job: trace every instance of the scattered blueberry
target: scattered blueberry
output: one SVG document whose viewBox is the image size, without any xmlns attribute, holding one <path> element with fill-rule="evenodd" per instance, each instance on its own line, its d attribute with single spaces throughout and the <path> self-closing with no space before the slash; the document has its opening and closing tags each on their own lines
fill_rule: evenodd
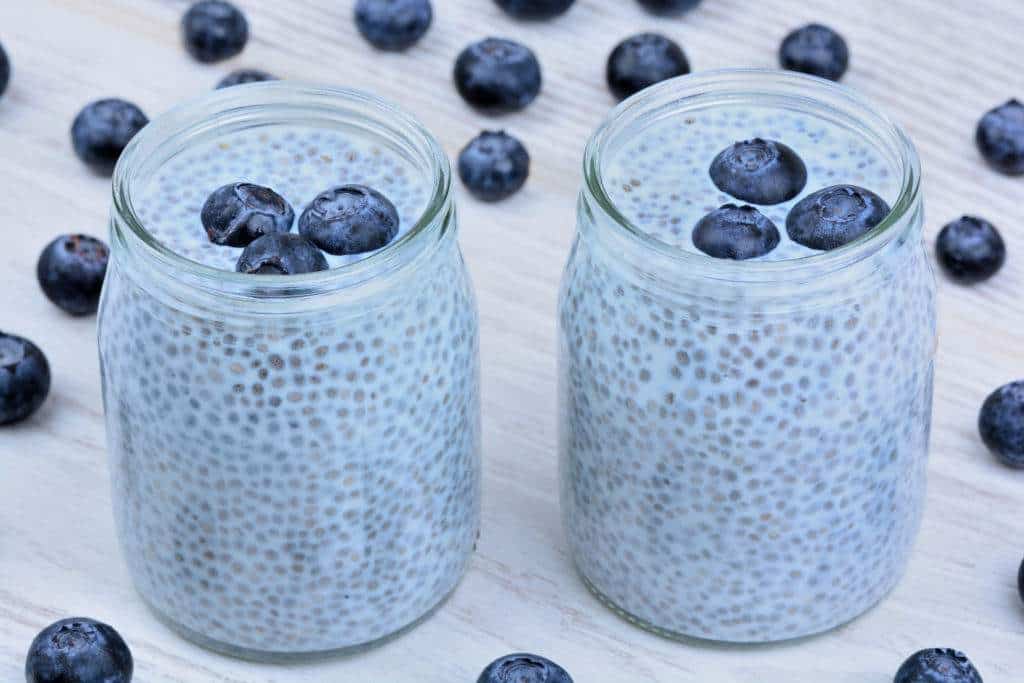
<svg viewBox="0 0 1024 683">
<path fill-rule="evenodd" d="M 10 424 L 27 418 L 40 407 L 49 392 L 50 384 L 50 372 L 48 363 L 42 351 L 32 342 L 21 337 L 0 332 L 0 425 Z"/>
<path fill-rule="evenodd" d="M 572 679 L 564 669 L 550 660 L 536 655 L 523 653 L 507 655 L 496 660 L 486 667 L 479 677 L 477 683 L 573 683 Z"/>
<path fill-rule="evenodd" d="M 44 293 L 50 301 L 72 315 L 83 315 L 96 313 L 108 262 L 109 250 L 105 243 L 93 237 L 79 234 L 60 236 L 50 243 L 42 252 L 37 263 L 37 278 Z"/>
<path fill-rule="evenodd" d="M 807 179 L 807 170 L 804 163 L 794 150 L 780 142 L 757 138 L 750 140 L 737 142 L 717 155 L 710 168 L 710 175 L 718 189 L 742 201 L 765 205 L 777 204 L 793 199 L 804 189 Z"/>
<path fill-rule="evenodd" d="M 524 45 L 510 40 L 491 37 L 472 44 L 465 48 L 457 58 L 454 69 L 454 79 L 458 91 L 467 103 L 487 113 L 505 113 L 524 109 L 538 96 L 542 84 L 541 67 L 534 53 Z"/>
<path fill-rule="evenodd" d="M 876 194 L 866 189 L 851 185 L 836 185 L 818 191 L 806 197 L 795 205 L 790 212 L 786 220 L 787 233 L 792 240 L 811 249 L 832 250 L 849 243 L 868 232 L 886 218 L 890 211 L 888 204 Z"/>
<path fill-rule="evenodd" d="M 609 86 L 613 94 L 621 100 L 626 98 L 656 83 L 689 73 L 690 67 L 684 52 L 678 44 L 663 35 L 652 33 L 642 33 L 626 39 L 617 45 L 610 55 L 607 64 L 606 75 Z"/>
<path fill-rule="evenodd" d="M 216 90 L 249 83 L 279 80 L 274 76 L 264 71 L 256 69 L 242 69 L 231 72 L 217 83 Z"/>
<path fill-rule="evenodd" d="M 911 656 L 900 668 L 894 679 L 894 683 L 983 683 L 981 676 L 966 656 L 961 652 L 951 649 L 934 648 L 920 651 Z"/>
<path fill-rule="evenodd" d="M 639 0 L 640 4 L 646 9 L 651 12 L 660 15 L 676 15 L 684 13 L 695 8 L 700 4 L 701 0 Z"/>
<path fill-rule="evenodd" d="M 779 52 L 780 63 L 783 69 L 809 74 L 837 82 L 845 73 L 849 64 L 849 49 L 843 37 L 831 28 L 820 24 L 809 24 L 790 33 L 781 44 Z"/>
<path fill-rule="evenodd" d="M 355 21 L 358 29 L 365 39 L 378 49 L 390 51 L 404 51 L 419 41 L 428 30 L 432 22 L 433 14 L 430 0 L 358 0 L 355 7 Z"/>
<path fill-rule="evenodd" d="M 494 0 L 507 14 L 519 19 L 540 20 L 549 19 L 562 14 L 570 9 L 576 0 Z"/>
<path fill-rule="evenodd" d="M 1007 175 L 1024 175 L 1024 104 L 1015 99 L 1011 99 L 1006 103 L 986 113 L 978 124 L 976 135 L 976 143 L 982 155 L 989 164 L 998 171 Z"/>
<path fill-rule="evenodd" d="M 335 255 L 352 255 L 380 249 L 392 241 L 398 233 L 400 219 L 397 209 L 386 197 L 374 189 L 360 185 L 343 185 L 321 192 L 305 209 L 299 219 L 299 232 L 325 252 Z"/>
<path fill-rule="evenodd" d="M 10 74 L 11 70 L 10 66 L 10 62 L 6 52 L 0 43 L 0 95 L 4 94 L 10 79 Z"/>
<path fill-rule="evenodd" d="M 71 137 L 74 150 L 80 159 L 99 173 L 110 174 L 125 147 L 135 135 L 148 124 L 148 117 L 135 105 L 122 99 L 102 99 L 86 106 L 75 118 L 71 128 Z"/>
<path fill-rule="evenodd" d="M 963 217 L 946 225 L 939 233 L 936 244 L 937 257 L 940 264 L 951 278 L 965 284 L 976 283 L 990 278 L 1002 267 L 1006 257 L 1006 249 L 1004 241 L 996 228 L 986 220 L 970 216 Z"/>
<path fill-rule="evenodd" d="M 484 201 L 493 202 L 507 198 L 518 191 L 525 183 L 529 174 L 530 158 L 526 149 L 518 139 L 501 131 L 497 132 L 485 131 L 469 143 L 460 153 L 458 163 L 459 174 L 467 189 L 476 197 Z"/>
<path fill-rule="evenodd" d="M 114 628 L 106 624 L 87 618 L 72 618 L 55 622 L 41 631 L 32 642 L 26 659 L 25 674 L 27 683 L 130 683 L 133 673 L 133 657 L 126 643 Z"/>
<path fill-rule="evenodd" d="M 255 240 L 245 247 L 236 265 L 236 272 L 250 274 L 295 275 L 327 270 L 329 266 L 323 253 L 309 239 L 294 233 L 269 233 Z"/>
<path fill-rule="evenodd" d="M 770 252 L 779 244 L 780 234 L 774 223 L 754 207 L 726 204 L 702 217 L 693 229 L 692 238 L 695 246 L 706 254 L 716 258 L 743 260 L 762 256 Z"/>
<path fill-rule="evenodd" d="M 248 40 L 249 34 L 248 23 L 243 13 L 232 4 L 223 0 L 202 0 L 192 5 L 182 18 L 182 30 L 186 49 L 196 60 L 206 63 L 218 62 L 235 56 L 242 52 Z"/>
<path fill-rule="evenodd" d="M 265 234 L 290 232 L 294 222 L 295 212 L 288 202 L 272 189 L 255 184 L 240 182 L 223 186 L 211 193 L 201 209 L 201 222 L 210 240 L 214 244 L 237 247 L 245 246 Z"/>
<path fill-rule="evenodd" d="M 989 449 L 1004 465 L 1018 469 L 1024 469 L 1024 380 L 1004 385 L 988 396 L 980 410 L 978 426 L 982 440 Z"/>
<path fill-rule="evenodd" d="M 1022 561 L 1018 574 L 1018 592 L 1023 602 L 1024 600 L 1024 561 Z"/>
</svg>

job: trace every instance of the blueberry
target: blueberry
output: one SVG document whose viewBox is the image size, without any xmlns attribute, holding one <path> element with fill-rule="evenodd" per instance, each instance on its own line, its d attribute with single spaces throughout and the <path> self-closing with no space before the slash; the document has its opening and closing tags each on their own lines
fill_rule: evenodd
<svg viewBox="0 0 1024 683">
<path fill-rule="evenodd" d="M 940 264 L 951 278 L 965 284 L 976 283 L 990 278 L 1002 267 L 1006 257 L 1006 247 L 998 230 L 989 222 L 980 218 L 969 216 L 963 217 L 946 225 L 939 233 L 936 244 L 937 257 Z"/>
<path fill-rule="evenodd" d="M 742 201 L 765 205 L 777 204 L 793 199 L 804 189 L 807 179 L 807 169 L 801 158 L 789 147 L 779 142 L 756 138 L 751 140 L 737 142 L 717 155 L 710 166 L 710 174 L 713 182 L 720 190 Z"/>
<path fill-rule="evenodd" d="M 231 72 L 217 83 L 216 90 L 249 83 L 278 80 L 276 77 L 264 71 L 256 69 L 242 69 Z"/>
<path fill-rule="evenodd" d="M 646 9 L 654 14 L 663 15 L 676 15 L 684 13 L 695 8 L 700 4 L 701 0 L 639 0 L 640 4 Z"/>
<path fill-rule="evenodd" d="M 148 124 L 148 119 L 138 106 L 124 100 L 111 98 L 95 101 L 81 110 L 74 120 L 71 129 L 71 136 L 73 147 L 78 157 L 97 172 L 105 174 L 110 174 L 124 149 L 133 137 Z"/>
<path fill-rule="evenodd" d="M 60 236 L 50 243 L 42 252 L 37 263 L 37 279 L 44 293 L 50 301 L 72 315 L 83 315 L 96 313 L 108 262 L 109 250 L 106 244 L 99 239 L 79 234 Z"/>
<path fill-rule="evenodd" d="M 295 275 L 327 270 L 329 266 L 323 253 L 309 239 L 294 233 L 269 233 L 255 240 L 245 247 L 236 265 L 236 272 L 250 274 Z"/>
<path fill-rule="evenodd" d="M 684 52 L 678 44 L 663 35 L 652 33 L 642 33 L 626 39 L 617 45 L 610 55 L 607 63 L 606 74 L 608 84 L 613 94 L 621 100 L 626 98 L 656 83 L 689 73 L 690 67 Z"/>
<path fill-rule="evenodd" d="M 244 14 L 232 4 L 223 0 L 202 0 L 192 5 L 182 18 L 182 28 L 184 43 L 187 50 L 197 61 L 211 63 L 228 59 L 241 53 L 247 43 L 249 35 L 248 23 Z"/>
<path fill-rule="evenodd" d="M 358 0 L 355 7 L 355 21 L 358 29 L 365 39 L 378 49 L 390 51 L 401 51 L 407 49 L 419 41 L 428 30 L 432 22 L 433 14 L 430 0 Z"/>
<path fill-rule="evenodd" d="M 21 337 L 0 332 L 0 425 L 15 423 L 28 417 L 40 407 L 49 393 L 50 385 L 50 369 L 45 355 L 34 343 Z"/>
<path fill-rule="evenodd" d="M 383 195 L 374 189 L 360 185 L 345 185 L 332 188 L 321 193 L 306 207 L 299 219 L 299 232 L 327 253 L 335 255 L 352 255 L 380 249 L 392 241 L 398 233 L 400 219 L 396 207 Z"/>
<path fill-rule="evenodd" d="M 563 14 L 571 8 L 576 0 L 495 0 L 499 7 L 508 14 L 518 19 L 539 20 L 549 19 Z"/>
<path fill-rule="evenodd" d="M 529 174 L 530 158 L 526 149 L 520 141 L 502 131 L 497 132 L 485 131 L 469 143 L 459 155 L 458 168 L 461 179 L 471 193 L 480 200 L 491 202 L 502 200 L 517 192 L 525 183 Z"/>
<path fill-rule="evenodd" d="M 573 683 L 572 679 L 564 669 L 546 658 L 531 654 L 520 653 L 508 655 L 496 660 L 486 667 L 479 677 L 477 683 Z"/>
<path fill-rule="evenodd" d="M 933 648 L 917 652 L 905 661 L 895 676 L 894 683 L 983 683 L 981 676 L 966 656 L 961 652 L 951 649 Z"/>
<path fill-rule="evenodd" d="M 779 52 L 780 63 L 783 69 L 809 74 L 833 81 L 839 81 L 849 66 L 849 49 L 843 37 L 831 28 L 820 24 L 809 24 L 790 33 L 781 44 Z"/>
<path fill-rule="evenodd" d="M 703 252 L 716 258 L 743 260 L 762 256 L 770 252 L 779 244 L 780 234 L 774 223 L 754 207 L 726 204 L 712 211 L 699 220 L 693 230 L 692 237 L 695 246 Z"/>
<path fill-rule="evenodd" d="M 245 246 L 265 234 L 290 232 L 294 222 L 295 212 L 288 202 L 272 189 L 255 184 L 240 182 L 222 186 L 209 195 L 201 210 L 201 221 L 210 241 L 214 244 L 237 247 Z"/>
<path fill-rule="evenodd" d="M 467 103 L 486 113 L 506 113 L 523 109 L 538 96 L 542 84 L 541 67 L 534 53 L 524 45 L 510 40 L 490 37 L 470 45 L 461 52 L 456 61 L 454 69 L 454 78 L 457 90 Z"/>
<path fill-rule="evenodd" d="M 32 642 L 26 659 L 25 674 L 27 683 L 130 683 L 133 673 L 133 657 L 126 643 L 114 628 L 106 624 L 87 618 L 72 618 L 55 622 L 41 631 Z"/>
<path fill-rule="evenodd" d="M 1022 561 L 1018 574 L 1017 580 L 1018 586 L 1018 592 L 1023 602 L 1024 600 L 1024 561 Z"/>
<path fill-rule="evenodd" d="M 1007 175 L 1024 175 L 1024 104 L 1015 99 L 1011 99 L 1006 103 L 986 113 L 980 121 L 976 131 L 976 143 L 983 157 L 996 170 Z"/>
<path fill-rule="evenodd" d="M 876 194 L 866 189 L 851 185 L 836 185 L 818 191 L 804 198 L 791 209 L 786 221 L 787 233 L 792 240 L 811 249 L 830 250 L 843 246 L 868 232 L 886 218 L 890 211 L 888 204 Z"/>
<path fill-rule="evenodd" d="M 1 43 L 0 46 L 0 96 L 4 93 L 9 83 L 11 70 L 9 59 Z"/>
<path fill-rule="evenodd" d="M 1024 379 L 1004 385 L 989 395 L 983 404 L 979 416 L 978 427 L 982 440 L 989 449 L 1004 465 L 1018 469 L 1024 469 Z"/>
</svg>

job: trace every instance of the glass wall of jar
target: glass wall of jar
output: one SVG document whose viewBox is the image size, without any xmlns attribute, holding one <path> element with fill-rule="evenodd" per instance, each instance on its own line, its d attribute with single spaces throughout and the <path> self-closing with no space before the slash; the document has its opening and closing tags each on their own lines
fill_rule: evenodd
<svg viewBox="0 0 1024 683">
<path fill-rule="evenodd" d="M 935 283 L 923 246 L 919 163 L 911 143 L 900 129 L 850 90 L 810 77 L 780 72 L 725 71 L 684 77 L 650 89 L 621 105 L 592 139 L 585 154 L 585 184 L 579 201 L 578 234 L 564 275 L 560 301 L 560 477 L 564 524 L 576 566 L 590 589 L 622 616 L 660 634 L 734 642 L 772 642 L 821 632 L 853 619 L 883 598 L 903 575 L 924 505 L 935 336 Z M 735 140 L 758 137 L 783 141 L 803 157 L 809 175 L 805 194 L 838 183 L 868 185 L 892 206 L 888 216 L 862 237 L 831 251 L 812 251 L 786 238 L 784 225 L 793 202 L 759 208 L 783 230 L 777 254 L 749 260 L 714 259 L 693 246 L 691 231 L 703 214 L 734 200 L 716 188 L 708 171 L 715 154 Z"/>
<path fill-rule="evenodd" d="M 480 524 L 478 324 L 475 299 L 457 242 L 449 163 L 434 138 L 409 115 L 366 94 L 281 82 L 231 87 L 179 108 L 152 122 L 127 148 L 115 173 L 111 229 L 112 257 L 100 311 L 99 341 L 116 520 L 123 551 L 138 590 L 157 615 L 182 634 L 208 647 L 243 657 L 276 660 L 365 647 L 403 631 L 429 614 L 454 590 L 469 562 Z M 398 203 L 406 225 L 393 243 L 363 258 L 346 258 L 327 271 L 291 276 L 236 274 L 203 235 L 198 213 L 207 195 L 221 183 L 249 180 L 280 190 L 299 210 L 324 188 L 370 176 Z"/>
</svg>

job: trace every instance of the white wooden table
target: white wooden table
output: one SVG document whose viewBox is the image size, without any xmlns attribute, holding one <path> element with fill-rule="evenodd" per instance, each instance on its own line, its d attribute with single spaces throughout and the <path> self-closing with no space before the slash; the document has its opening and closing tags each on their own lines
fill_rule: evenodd
<svg viewBox="0 0 1024 683">
<path fill-rule="evenodd" d="M 115 624 L 134 650 L 137 681 L 314 681 L 386 683 L 472 683 L 487 661 L 512 650 L 536 650 L 563 663 L 579 683 L 661 682 L 770 683 L 888 683 L 906 654 L 929 645 L 966 649 L 989 683 L 1010 683 L 1024 678 L 1024 608 L 1015 594 L 1015 574 L 1024 551 L 1024 473 L 1006 470 L 985 452 L 976 435 L 976 410 L 991 388 L 1024 374 L 1024 212 L 1024 183 L 986 170 L 973 145 L 973 128 L 982 112 L 1024 91 L 1021 57 L 1024 3 L 1014 0 L 711 0 L 683 19 L 660 20 L 645 14 L 633 0 L 579 0 L 570 14 L 547 24 L 519 24 L 503 16 L 490 0 L 435 0 L 436 22 L 423 42 L 404 56 L 375 53 L 359 38 L 351 22 L 352 0 L 238 0 L 252 23 L 252 40 L 241 57 L 223 66 L 203 66 L 191 60 L 179 45 L 178 22 L 187 0 L 3 0 L 0 4 L 0 39 L 13 59 L 13 82 L 0 107 L 0 328 L 34 338 L 50 356 L 54 378 L 52 396 L 33 420 L 0 432 L 0 681 L 19 681 L 28 644 L 40 627 L 62 616 L 89 615 Z M 41 247 L 59 232 L 105 233 L 110 183 L 89 173 L 71 152 L 67 130 L 78 108 L 94 98 L 118 95 L 138 102 L 151 116 L 209 89 L 229 68 L 261 67 L 282 76 L 371 89 L 417 113 L 453 156 L 481 127 L 504 127 L 523 138 L 533 154 L 533 175 L 522 194 L 498 206 L 484 206 L 461 192 L 461 238 L 480 297 L 484 381 L 485 516 L 479 551 L 459 592 L 437 615 L 409 635 L 366 655 L 305 666 L 261 666 L 215 656 L 177 638 L 151 617 L 134 592 L 117 548 L 110 505 L 93 319 L 70 319 L 44 299 L 34 279 L 34 264 Z M 879 101 L 915 138 L 924 161 L 930 240 L 943 223 L 966 212 L 981 213 L 1003 229 L 1011 256 L 997 279 L 972 289 L 941 282 L 941 329 L 929 501 L 924 526 L 907 578 L 884 604 L 845 629 L 808 641 L 776 647 L 726 648 L 678 644 L 641 632 L 614 616 L 589 595 L 571 570 L 559 521 L 556 480 L 555 309 L 557 282 L 571 241 L 583 143 L 614 104 L 602 81 L 606 56 L 617 40 L 641 29 L 660 29 L 682 42 L 695 69 L 774 65 L 777 45 L 787 30 L 812 19 L 832 24 L 849 39 L 854 57 L 845 82 Z M 449 84 L 452 61 L 465 43 L 488 34 L 516 37 L 537 49 L 545 70 L 544 93 L 527 112 L 492 120 L 470 111 Z"/>
</svg>

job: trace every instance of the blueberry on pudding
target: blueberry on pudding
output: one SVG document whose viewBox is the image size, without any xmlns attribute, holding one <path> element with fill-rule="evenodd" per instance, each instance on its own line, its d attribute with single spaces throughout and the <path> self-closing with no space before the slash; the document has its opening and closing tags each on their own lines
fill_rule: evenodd
<svg viewBox="0 0 1024 683">
<path fill-rule="evenodd" d="M 694 228 L 692 237 L 694 245 L 702 252 L 716 258 L 739 260 L 761 257 L 769 253 L 779 244 L 780 234 L 776 226 L 770 220 L 754 207 L 726 204 L 703 217 Z"/>
<path fill-rule="evenodd" d="M 288 202 L 272 189 L 251 183 L 237 182 L 220 187 L 209 196 L 204 204 L 200 215 L 202 224 L 211 242 L 220 245 L 243 247 L 262 236 L 273 233 L 290 232 L 295 219 L 294 211 Z"/>
<path fill-rule="evenodd" d="M 777 141 L 756 138 L 735 143 L 723 151 L 713 160 L 710 170 L 711 179 L 721 191 L 739 200 L 762 205 L 772 205 L 789 201 L 801 193 L 807 183 L 807 168 L 793 149 Z"/>
<path fill-rule="evenodd" d="M 786 220 L 787 234 L 795 242 L 815 250 L 832 250 L 849 243 L 864 235 L 886 218 L 890 212 L 890 207 L 881 197 L 869 190 L 851 185 L 837 185 L 817 191 L 798 202 L 790 212 Z"/>
<path fill-rule="evenodd" d="M 398 232 L 400 219 L 396 207 L 380 192 L 362 185 L 342 185 L 322 192 L 308 205 L 299 218 L 298 228 L 300 233 L 325 252 L 335 255 L 353 255 L 380 249 L 392 241 Z"/>
<path fill-rule="evenodd" d="M 323 253 L 308 238 L 292 233 L 269 233 L 255 240 L 244 248 L 236 266 L 237 272 L 250 274 L 295 275 L 327 270 L 329 266 Z"/>
</svg>

